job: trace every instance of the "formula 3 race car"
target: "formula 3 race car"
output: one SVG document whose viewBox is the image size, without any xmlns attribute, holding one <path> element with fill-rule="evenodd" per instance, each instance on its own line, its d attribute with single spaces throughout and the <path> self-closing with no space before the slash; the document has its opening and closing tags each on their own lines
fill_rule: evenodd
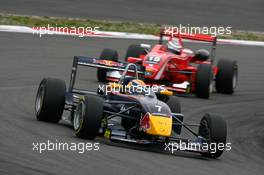
<svg viewBox="0 0 264 175">
<path fill-rule="evenodd" d="M 194 35 L 175 33 L 172 31 L 161 30 L 159 45 L 158 43 L 152 47 L 146 44 L 136 45 L 134 44 L 129 46 L 125 57 L 125 61 L 141 65 L 145 67 L 144 81 L 148 84 L 153 85 L 164 85 L 169 89 L 177 94 L 182 94 L 195 93 L 196 96 L 202 98 L 209 98 L 215 86 L 216 91 L 220 93 L 231 94 L 233 93 L 237 85 L 238 73 L 238 66 L 236 60 L 226 59 L 220 59 L 216 66 L 214 63 L 217 39 L 217 37 L 199 34 Z M 205 42 L 211 42 L 212 46 L 211 53 L 204 49 L 200 49 L 194 52 L 191 50 L 184 47 L 182 39 L 186 39 Z M 110 71 L 102 73 L 102 71 L 98 68 L 98 80 L 102 82 L 105 81 L 117 81 L 121 74 L 116 71 Z M 103 61 L 105 59 L 114 61 L 118 61 L 118 56 L 117 51 L 110 49 L 104 49 L 100 57 Z M 164 36 L 169 38 L 167 44 L 163 44 Z M 100 76 L 104 73 L 105 77 Z"/>
<path fill-rule="evenodd" d="M 188 124 L 183 121 L 184 116 L 181 112 L 181 107 L 177 97 L 171 96 L 172 92 L 164 88 L 162 89 L 157 88 L 155 91 L 149 87 L 143 91 L 138 91 L 138 88 L 144 86 L 144 82 L 138 79 L 141 72 L 137 69 L 139 67 L 132 63 L 128 64 L 123 67 L 119 64 L 118 71 L 124 71 L 118 83 L 110 83 L 104 88 L 94 91 L 79 89 L 75 88 L 75 82 L 78 66 L 101 66 L 96 58 L 82 57 L 74 57 L 69 88 L 66 89 L 65 81 L 53 78 L 44 78 L 41 82 L 38 89 L 35 104 L 35 113 L 38 120 L 52 123 L 56 123 L 60 121 L 65 110 L 71 112 L 66 120 L 70 121 L 73 126 L 76 136 L 82 138 L 93 139 L 100 136 L 112 141 L 119 142 L 130 142 L 151 145 L 151 144 L 172 145 L 176 143 L 195 144 L 195 149 L 188 147 L 180 150 L 199 153 L 206 157 L 217 158 L 223 153 L 223 149 L 215 149 L 215 151 L 201 147 L 212 143 L 226 145 L 227 126 L 224 119 L 216 115 L 206 114 L 201 120 L 200 124 Z M 180 137 L 181 132 L 183 128 L 187 129 L 194 137 L 185 139 Z M 105 64 L 104 68 L 115 70 L 116 68 L 111 65 L 107 67 Z M 126 75 L 131 73 L 134 73 L 134 78 Z M 192 127 L 198 127 L 198 132 L 195 132 Z M 169 98 L 162 98 L 165 96 Z"/>
</svg>

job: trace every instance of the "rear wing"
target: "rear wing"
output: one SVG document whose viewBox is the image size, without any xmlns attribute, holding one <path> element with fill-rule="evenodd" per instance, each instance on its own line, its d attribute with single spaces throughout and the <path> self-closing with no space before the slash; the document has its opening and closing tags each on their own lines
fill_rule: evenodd
<svg viewBox="0 0 264 175">
<path fill-rule="evenodd" d="M 212 42 L 212 43 L 216 42 L 217 38 L 218 37 L 204 34 L 195 34 L 181 33 L 176 31 L 172 29 L 162 29 L 160 33 L 160 37 L 166 36 L 172 38 L 179 38 L 193 40 L 207 42 Z"/>
<path fill-rule="evenodd" d="M 128 66 L 127 70 L 126 68 L 129 63 L 123 62 L 118 62 L 107 60 L 102 60 L 97 58 L 80 56 L 74 56 L 71 74 L 69 88 L 69 92 L 72 92 L 74 86 L 77 73 L 78 66 L 84 66 L 96 68 L 103 68 L 111 70 L 132 72 L 133 74 L 133 72 L 144 75 L 145 69 L 145 67 L 139 65 L 133 66 Z"/>
<path fill-rule="evenodd" d="M 179 39 L 179 43 L 183 46 L 182 38 L 183 39 L 193 40 L 195 41 L 208 42 L 212 43 L 211 55 L 211 59 L 213 60 L 215 56 L 216 47 L 217 43 L 217 38 L 218 37 L 204 34 L 193 34 L 183 33 L 176 31 L 173 29 L 162 29 L 160 33 L 159 45 L 163 43 L 163 37 L 165 36 L 169 37 L 169 41 L 170 40 L 173 38 L 177 38 Z"/>
</svg>

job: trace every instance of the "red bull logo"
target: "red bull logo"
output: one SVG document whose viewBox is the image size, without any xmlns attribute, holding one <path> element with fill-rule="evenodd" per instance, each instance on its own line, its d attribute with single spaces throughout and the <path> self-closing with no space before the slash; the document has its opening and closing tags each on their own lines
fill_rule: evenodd
<svg viewBox="0 0 264 175">
<path fill-rule="evenodd" d="M 150 127 L 150 113 L 146 113 L 142 118 L 141 116 L 140 123 L 140 128 L 138 128 L 142 131 L 145 131 L 149 129 Z"/>
</svg>

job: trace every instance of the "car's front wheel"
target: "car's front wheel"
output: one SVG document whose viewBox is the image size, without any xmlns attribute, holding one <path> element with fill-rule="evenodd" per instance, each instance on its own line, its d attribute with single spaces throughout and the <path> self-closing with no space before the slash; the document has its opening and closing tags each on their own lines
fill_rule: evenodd
<svg viewBox="0 0 264 175">
<path fill-rule="evenodd" d="M 101 124 L 101 122 L 103 114 L 103 99 L 97 96 L 93 95 L 86 95 L 85 97 L 80 100 L 76 108 L 76 110 L 74 114 L 74 118 L 73 123 L 76 136 L 82 138 L 86 138 L 91 140 L 95 138 L 98 134 Z"/>
<path fill-rule="evenodd" d="M 61 119 L 64 109 L 65 99 L 66 85 L 64 81 L 58 79 L 52 78 L 44 78 L 41 82 L 39 86 L 35 102 L 35 110 L 36 118 L 41 121 L 56 123 Z"/>
<path fill-rule="evenodd" d="M 133 44 L 129 46 L 126 53 L 125 60 L 126 62 L 129 56 L 130 57 L 134 57 L 139 58 L 141 54 L 142 55 L 146 55 L 147 53 L 145 49 L 138 44 Z"/>
<path fill-rule="evenodd" d="M 202 153 L 203 156 L 211 158 L 217 158 L 221 156 L 223 152 L 226 145 L 227 129 L 226 121 L 221 117 L 216 115 L 206 114 L 201 120 L 198 134 L 203 137 L 207 141 L 206 144 L 211 144 L 206 146 L 212 149 L 207 150 L 207 152 Z"/>
<path fill-rule="evenodd" d="M 195 93 L 197 97 L 202 98 L 208 99 L 213 90 L 213 73 L 212 66 L 209 64 L 200 64 L 197 69 L 196 77 L 195 92 Z"/>
<path fill-rule="evenodd" d="M 228 94 L 232 94 L 234 91 L 237 85 L 238 75 L 238 66 L 236 61 L 234 60 L 224 59 L 220 59 L 217 66 L 218 67 L 218 71 L 216 75 L 216 79 L 215 83 L 217 92 L 222 93 Z"/>
</svg>

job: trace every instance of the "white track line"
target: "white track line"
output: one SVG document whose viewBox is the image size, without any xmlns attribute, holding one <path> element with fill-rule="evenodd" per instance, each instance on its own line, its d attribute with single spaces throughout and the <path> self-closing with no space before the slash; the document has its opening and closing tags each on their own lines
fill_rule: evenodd
<svg viewBox="0 0 264 175">
<path fill-rule="evenodd" d="M 158 40 L 159 38 L 158 36 L 145 34 L 132 33 L 122 32 L 116 32 L 102 31 L 98 31 L 93 33 L 85 34 L 84 37 L 96 37 L 111 38 L 130 39 L 135 39 L 154 40 Z M 29 27 L 23 26 L 2 25 L 0 25 L 0 26 L 0 31 L 2 32 L 6 32 L 25 33 L 30 33 L 36 36 L 40 36 L 40 31 Z M 240 40 L 222 39 L 218 39 L 218 44 L 224 44 L 241 45 L 260 46 L 264 47 L 264 42 L 262 41 L 256 41 Z M 45 30 L 41 32 L 49 32 L 50 36 L 51 34 L 58 35 L 78 36 L 80 35 L 73 33 L 57 32 L 45 31 Z M 191 41 L 189 42 L 193 42 L 195 41 Z M 44 35 L 43 33 L 42 38 Z"/>
</svg>

